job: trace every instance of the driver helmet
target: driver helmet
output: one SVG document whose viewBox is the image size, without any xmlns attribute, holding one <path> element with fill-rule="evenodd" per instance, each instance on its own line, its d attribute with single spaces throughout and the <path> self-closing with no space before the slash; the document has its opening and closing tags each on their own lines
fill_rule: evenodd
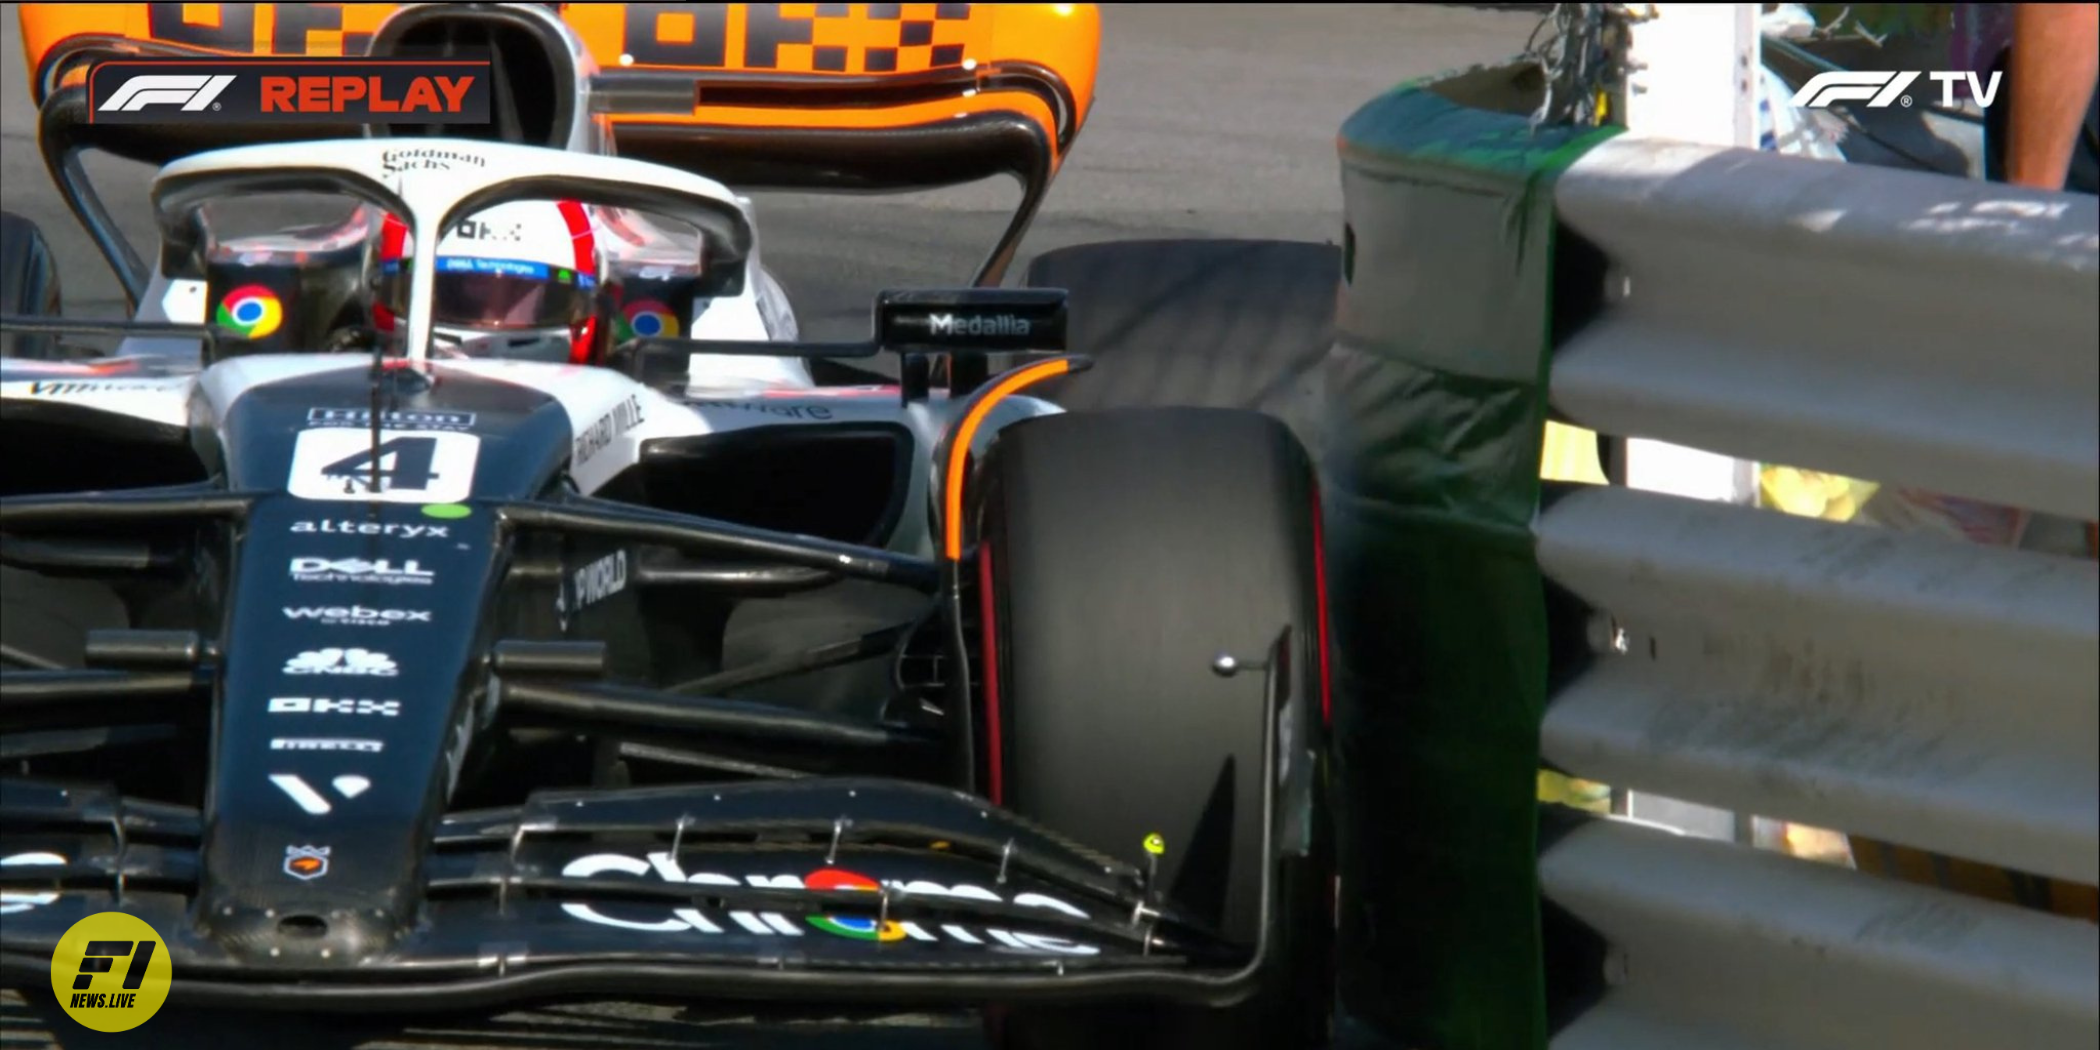
<svg viewBox="0 0 2100 1050">
<path fill-rule="evenodd" d="M 598 354 L 598 292 L 605 274 L 590 210 L 577 201 L 506 202 L 459 220 L 442 234 L 431 263 L 436 269 L 431 352 L 593 364 Z M 407 308 L 409 267 L 422 264 L 406 224 L 389 214 L 382 227 L 374 323 L 381 331 L 395 331 L 398 314 Z"/>
</svg>

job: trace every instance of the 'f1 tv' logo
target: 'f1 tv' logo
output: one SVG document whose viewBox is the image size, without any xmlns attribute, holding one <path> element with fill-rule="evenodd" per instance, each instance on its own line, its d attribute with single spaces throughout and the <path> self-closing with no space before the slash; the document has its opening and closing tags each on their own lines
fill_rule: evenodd
<svg viewBox="0 0 2100 1050">
<path fill-rule="evenodd" d="M 1885 108 L 1896 103 L 1907 109 L 1915 103 L 1905 91 L 1922 75 L 1916 71 L 1834 71 L 1816 74 L 1791 98 L 1794 105 L 1809 108 L 1825 108 L 1837 102 L 1862 101 L 1867 108 Z M 1987 109 L 1994 101 L 2002 79 L 2002 72 L 1991 72 L 1987 88 L 1973 71 L 1934 71 L 1923 74 L 1940 85 L 1940 107 L 1956 108 L 1955 85 L 1966 82 L 1970 96 Z"/>
</svg>

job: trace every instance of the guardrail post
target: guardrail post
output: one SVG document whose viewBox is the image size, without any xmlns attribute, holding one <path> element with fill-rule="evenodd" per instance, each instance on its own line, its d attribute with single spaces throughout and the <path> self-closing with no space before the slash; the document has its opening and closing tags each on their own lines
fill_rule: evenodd
<svg viewBox="0 0 2100 1050">
<path fill-rule="evenodd" d="M 1355 112 L 1340 133 L 1345 215 L 1344 278 L 1328 382 L 1327 498 L 1336 640 L 1337 739 L 1343 788 L 1342 993 L 1345 1010 L 1383 1035 L 1435 1050 L 1511 1050 L 1544 1046 L 1546 1033 L 1535 857 L 1536 787 L 1548 644 L 1544 592 L 1529 530 L 1539 498 L 1556 237 L 1549 190 L 1555 172 L 1613 132 L 1530 127 L 1525 64 L 1404 85 Z"/>
</svg>

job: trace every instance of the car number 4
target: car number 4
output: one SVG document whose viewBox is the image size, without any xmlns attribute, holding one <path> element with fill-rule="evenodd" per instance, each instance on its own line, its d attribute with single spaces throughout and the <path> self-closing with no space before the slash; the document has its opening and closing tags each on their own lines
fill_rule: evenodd
<svg viewBox="0 0 2100 1050">
<path fill-rule="evenodd" d="M 368 429 L 326 428 L 302 431 L 295 446 L 287 489 L 295 497 L 312 500 L 441 503 L 462 501 L 470 497 L 479 449 L 478 436 L 451 432 L 381 430 L 376 441 Z"/>
</svg>

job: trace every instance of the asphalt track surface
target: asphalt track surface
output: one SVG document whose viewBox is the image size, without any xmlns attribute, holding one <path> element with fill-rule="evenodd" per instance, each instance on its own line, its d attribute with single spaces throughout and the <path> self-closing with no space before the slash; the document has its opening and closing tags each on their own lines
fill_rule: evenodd
<svg viewBox="0 0 2100 1050">
<path fill-rule="evenodd" d="M 1539 15 L 1517 11 L 1405 4 L 1247 5 L 1107 5 L 1097 104 L 1015 267 L 1040 250 L 1089 241 L 1183 237 L 1250 237 L 1333 242 L 1342 226 L 1334 137 L 1344 117 L 1396 81 L 1509 56 L 1522 48 Z M 384 1019 L 198 1014 L 166 1010 L 134 1033 L 102 1035 L 10 994 L 0 997 L 0 1050 L 96 1050 L 151 1046 L 171 1050 L 647 1050 L 684 1047 L 730 1050 L 973 1050 L 983 1046 L 974 1017 L 912 1016 L 784 1025 L 736 1008 L 716 1011 L 617 1003 L 438 1018 Z M 769 263 L 790 287 L 807 334 L 820 339 L 865 336 L 871 298 L 879 288 L 963 283 L 997 235 L 1019 193 L 1010 183 L 996 182 L 927 193 L 877 197 L 758 196 L 760 231 Z M 68 315 L 118 316 L 122 301 L 113 277 L 52 186 L 39 157 L 14 4 L 0 6 L 0 206 L 38 222 L 60 261 Z M 152 246 L 145 166 L 98 156 L 88 164 L 102 194 L 135 244 Z"/>
</svg>

